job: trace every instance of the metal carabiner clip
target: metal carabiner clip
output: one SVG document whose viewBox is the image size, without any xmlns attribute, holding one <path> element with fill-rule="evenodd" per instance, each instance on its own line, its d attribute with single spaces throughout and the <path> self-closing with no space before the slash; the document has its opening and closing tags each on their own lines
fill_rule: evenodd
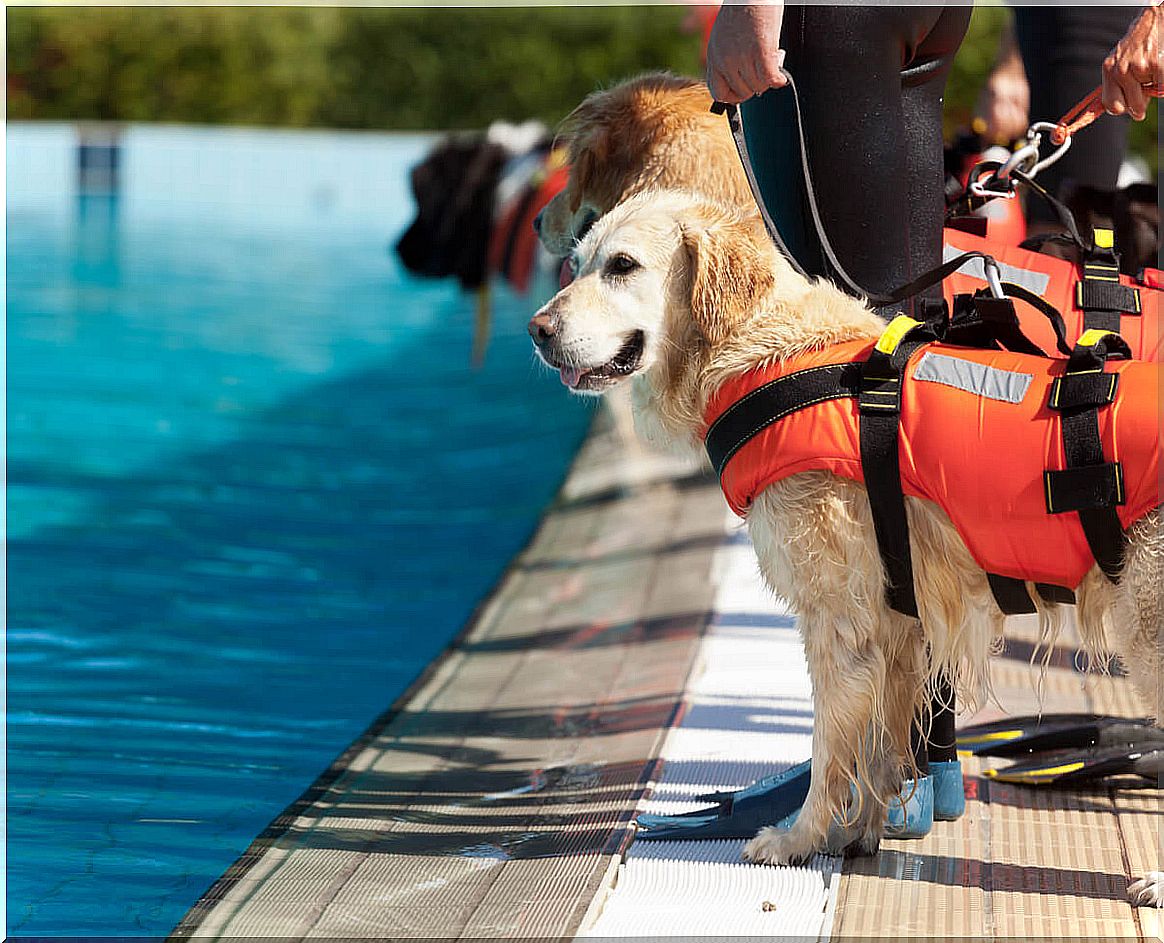
<svg viewBox="0 0 1164 943">
<path fill-rule="evenodd" d="M 1004 180 L 1008 179 L 1013 171 L 1017 169 L 1030 175 L 1031 169 L 1038 164 L 1040 136 L 1036 134 L 1032 140 L 1028 131 L 1028 143 L 1017 149 L 1003 164 L 996 173 L 997 177 Z"/>
<path fill-rule="evenodd" d="M 1017 195 L 1012 181 L 1002 178 L 1000 174 L 1001 165 L 998 165 L 985 179 L 974 177 L 968 181 L 967 190 L 970 194 L 984 200 L 989 200 L 998 198 L 1007 199 L 1012 199 Z M 985 169 L 989 165 L 984 162 L 974 169 L 977 171 Z"/>
<path fill-rule="evenodd" d="M 1072 136 L 1067 134 L 1052 153 L 1044 159 L 1036 162 L 1026 173 L 1029 177 L 1034 178 L 1039 172 L 1053 164 L 1063 157 L 1072 144 Z M 1028 141 L 1031 141 L 1036 149 L 1036 154 L 1041 141 L 1041 132 L 1046 131 L 1051 133 L 1050 141 L 1056 141 L 1055 133 L 1060 130 L 1058 125 L 1048 122 L 1036 122 L 1031 125 L 1027 133 Z"/>
</svg>

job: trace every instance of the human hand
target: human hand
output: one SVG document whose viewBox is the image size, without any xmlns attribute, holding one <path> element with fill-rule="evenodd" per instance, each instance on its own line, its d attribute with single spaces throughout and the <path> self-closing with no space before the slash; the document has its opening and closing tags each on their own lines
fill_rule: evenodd
<svg viewBox="0 0 1164 943">
<path fill-rule="evenodd" d="M 1143 86 L 1164 84 L 1164 60 L 1159 31 L 1164 23 L 1164 8 L 1153 6 L 1146 8 L 1134 22 L 1103 63 L 1102 76 L 1102 102 L 1107 112 L 1117 115 L 1126 113 L 1136 120 L 1144 120 L 1148 97 Z"/>
<path fill-rule="evenodd" d="M 707 84 L 714 99 L 721 102 L 738 103 L 773 88 L 783 87 L 788 82 L 781 70 L 785 54 L 779 45 L 784 3 L 772 2 L 737 4 L 729 1 L 720 10 L 711 34 L 707 51 Z"/>
</svg>

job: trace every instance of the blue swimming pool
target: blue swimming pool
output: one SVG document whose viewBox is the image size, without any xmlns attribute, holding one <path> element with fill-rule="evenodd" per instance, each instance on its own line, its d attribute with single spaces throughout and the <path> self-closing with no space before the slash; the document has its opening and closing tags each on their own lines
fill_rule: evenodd
<svg viewBox="0 0 1164 943">
<path fill-rule="evenodd" d="M 590 413 L 532 364 L 524 327 L 534 301 L 497 291 L 492 343 L 483 369 L 469 369 L 473 306 L 453 285 L 417 281 L 403 274 L 387 248 L 412 213 L 404 173 L 430 143 L 427 138 L 131 127 L 122 135 L 120 195 L 79 197 L 74 186 L 76 145 L 71 127 L 9 125 L 7 231 L 8 835 L 7 932 L 15 936 L 164 935 L 223 870 L 446 646 L 531 532 L 584 434 Z"/>
</svg>

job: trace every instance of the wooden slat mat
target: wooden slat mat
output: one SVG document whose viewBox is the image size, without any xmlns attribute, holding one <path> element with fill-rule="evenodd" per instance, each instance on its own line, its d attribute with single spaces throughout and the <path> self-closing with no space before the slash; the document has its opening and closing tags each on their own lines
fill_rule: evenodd
<svg viewBox="0 0 1164 943">
<path fill-rule="evenodd" d="M 1159 912 L 1126 903 L 1127 876 L 1161 868 L 1161 827 L 1164 793 L 1133 778 L 1114 786 L 1054 789 L 1010 785 L 982 778 L 981 769 L 1007 761 L 963 757 L 968 792 L 967 814 L 958 822 L 936 823 L 930 835 L 919 841 L 884 841 L 879 856 L 847 860 L 838 895 L 833 938 L 926 936 L 972 939 L 1160 939 Z M 1045 712 L 1086 711 L 1132 717 L 1142 714 L 1127 679 L 1084 673 L 1074 668 L 1077 638 L 1069 625 L 1058 642 L 1058 651 L 1042 682 L 1042 708 Z M 1039 672 L 1025 661 L 1036 636 L 1031 619 L 1010 619 L 1006 656 L 993 660 L 994 686 L 1002 707 L 993 704 L 965 723 L 1039 711 Z"/>
</svg>

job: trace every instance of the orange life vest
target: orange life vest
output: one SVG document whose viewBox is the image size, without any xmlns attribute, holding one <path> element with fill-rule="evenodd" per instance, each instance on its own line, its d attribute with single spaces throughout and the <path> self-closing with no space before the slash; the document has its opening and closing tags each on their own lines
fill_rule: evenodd
<svg viewBox="0 0 1164 943">
<path fill-rule="evenodd" d="M 1077 513 L 1049 513 L 1046 472 L 1067 468 L 1061 414 L 1048 404 L 1055 379 L 1064 375 L 1069 362 L 1003 351 L 966 348 L 935 342 L 922 346 L 907 359 L 901 396 L 899 455 L 903 493 L 934 501 L 947 513 L 977 563 L 988 573 L 1074 589 L 1095 562 Z M 855 393 L 813 402 L 811 393 L 806 401 L 740 442 L 719 468 L 722 488 L 733 511 L 744 517 L 756 496 L 772 484 L 801 471 L 824 470 L 864 483 L 859 434 L 859 410 Z M 1114 400 L 1096 410 L 1104 457 L 1123 471 L 1118 519 L 1124 528 L 1159 504 L 1160 364 L 1129 360 L 1107 362 L 1104 372 L 1119 376 Z M 705 416 L 710 431 L 729 408 L 779 379 L 794 376 L 811 381 L 814 371 L 868 360 L 875 342 L 862 340 L 829 347 L 738 376 L 719 389 L 710 402 Z"/>
<path fill-rule="evenodd" d="M 488 255 L 489 271 L 502 275 L 518 291 L 524 293 L 529 287 L 537 252 L 538 241 L 533 222 L 538 213 L 564 188 L 568 180 L 569 168 L 561 151 L 551 151 L 541 171 L 533 176 L 525 188 L 502 213 L 492 229 Z"/>
<path fill-rule="evenodd" d="M 947 259 L 963 252 L 978 251 L 992 255 L 1000 264 L 1003 280 L 1018 284 L 1040 296 L 1062 314 L 1066 325 L 1068 343 L 1074 343 L 1087 327 L 1103 326 L 1117 331 L 1130 348 L 1134 359 L 1159 362 L 1164 356 L 1164 322 L 1161 318 L 1161 272 L 1155 269 L 1145 269 L 1140 278 L 1133 278 L 1086 265 L 1078 266 L 1073 262 L 1015 246 L 995 238 L 981 236 L 947 227 L 944 232 Z M 1087 323 L 1081 287 L 1089 282 L 1096 288 L 1106 284 L 1122 286 L 1123 291 L 1116 290 L 1131 310 L 1109 313 L 1118 317 L 1118 325 Z M 1024 300 L 1015 298 L 1015 307 L 1023 332 L 1038 346 L 1050 354 L 1055 348 L 1055 337 L 1048 319 Z M 974 262 L 943 280 L 945 299 L 953 305 L 954 296 L 983 289 L 987 285 L 980 262 Z M 1110 306 L 1121 302 L 1100 300 Z"/>
</svg>

